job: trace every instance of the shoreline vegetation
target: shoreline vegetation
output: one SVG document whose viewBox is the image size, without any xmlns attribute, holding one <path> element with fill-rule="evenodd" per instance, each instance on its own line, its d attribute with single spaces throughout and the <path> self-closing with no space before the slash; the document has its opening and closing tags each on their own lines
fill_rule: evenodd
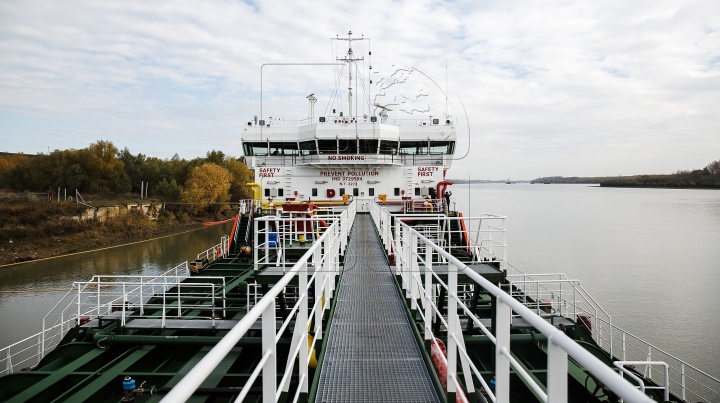
<svg viewBox="0 0 720 403">
<path fill-rule="evenodd" d="M 151 239 L 164 235 L 202 228 L 202 222 L 213 222 L 234 217 L 236 204 L 228 201 L 252 198 L 251 189 L 245 185 L 252 181 L 253 173 L 247 166 L 243 158 L 236 159 L 214 150 L 207 153 L 205 158 L 181 159 L 176 155 L 170 159 L 160 159 L 139 154 L 134 155 L 126 148 L 120 152 L 111 142 L 101 140 L 84 149 L 56 150 L 47 154 L 31 155 L 0 153 L 0 266 L 87 251 L 104 247 Z M 150 203 L 164 207 L 152 214 L 136 209 L 100 219 L 87 214 L 88 209 L 122 205 L 146 205 Z M 85 204 L 77 202 L 75 189 L 81 195 Z"/>
<path fill-rule="evenodd" d="M 531 183 L 552 184 L 598 184 L 602 187 L 632 187 L 655 188 L 691 188 L 720 189 L 720 160 L 712 162 L 702 169 L 679 171 L 672 174 L 662 175 L 639 175 L 616 177 L 543 177 L 532 180 Z"/>
</svg>

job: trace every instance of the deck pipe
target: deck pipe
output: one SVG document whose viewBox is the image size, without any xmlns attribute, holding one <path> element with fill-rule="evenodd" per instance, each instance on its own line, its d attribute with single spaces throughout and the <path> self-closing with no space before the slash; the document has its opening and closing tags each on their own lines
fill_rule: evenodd
<svg viewBox="0 0 720 403">
<path fill-rule="evenodd" d="M 512 344 L 534 344 L 538 342 L 547 342 L 547 336 L 540 333 L 533 333 L 529 334 L 510 334 L 510 340 Z M 480 335 L 476 336 L 465 336 L 464 341 L 466 345 L 483 345 L 494 344 L 491 339 L 484 335 Z"/>
<path fill-rule="evenodd" d="M 114 344 L 123 345 L 179 345 L 214 346 L 224 337 L 220 336 L 167 336 L 145 335 L 130 335 L 104 334 L 98 333 L 93 336 L 93 341 L 104 347 L 110 346 Z M 243 337 L 235 346 L 257 346 L 262 345 L 262 337 Z M 277 344 L 280 345 L 290 345 L 290 339 L 280 339 Z"/>
</svg>

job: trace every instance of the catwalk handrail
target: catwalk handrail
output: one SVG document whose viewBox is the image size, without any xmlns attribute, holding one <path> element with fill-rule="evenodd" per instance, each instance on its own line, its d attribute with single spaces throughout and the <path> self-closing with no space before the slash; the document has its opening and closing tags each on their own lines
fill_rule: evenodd
<svg viewBox="0 0 720 403">
<path fill-rule="evenodd" d="M 436 253 L 448 262 L 448 313 L 447 380 L 448 392 L 456 392 L 455 383 L 459 351 L 466 376 L 470 374 L 469 361 L 462 343 L 463 338 L 456 307 L 465 305 L 457 295 L 457 276 L 460 271 L 496 298 L 497 321 L 495 330 L 496 360 L 495 374 L 496 378 L 495 396 L 491 396 L 494 402 L 507 403 L 510 398 L 510 367 L 513 362 L 510 352 L 510 320 L 513 310 L 537 330 L 548 337 L 548 375 L 547 394 L 537 394 L 544 401 L 567 401 L 567 376 L 568 354 L 576 361 L 622 398 L 630 402 L 653 402 L 650 398 L 638 390 L 595 356 L 520 302 L 485 278 L 471 270 L 462 262 L 411 227 L 404 223 L 396 215 L 395 230 L 389 234 L 381 234 L 382 217 L 387 219 L 388 215 L 380 213 L 384 210 L 375 205 L 370 209 L 381 236 L 392 236 L 393 247 L 400 264 L 400 274 L 405 277 L 403 283 L 406 287 L 407 296 L 411 298 L 411 309 L 419 311 L 419 302 L 432 300 L 427 294 L 431 287 L 425 287 L 425 296 L 421 299 L 420 288 L 416 283 L 419 272 L 418 260 L 422 260 L 425 265 L 426 285 L 432 284 L 432 262 L 431 253 Z M 434 340 L 434 336 L 429 332 L 428 323 L 431 305 L 426 303 L 425 320 L 426 327 L 425 340 Z M 514 370 L 522 377 L 524 372 L 521 366 L 512 365 Z M 417 251 L 422 249 L 426 252 L 424 260 Z M 485 328 L 473 314 L 473 322 Z M 474 391 L 473 385 L 468 385 L 468 391 Z"/>
<path fill-rule="evenodd" d="M 262 372 L 262 402 L 276 402 L 283 392 L 287 392 L 290 384 L 289 379 L 293 371 L 296 355 L 300 355 L 298 374 L 300 381 L 295 398 L 296 402 L 300 393 L 308 393 L 308 373 L 309 351 L 306 340 L 310 316 L 315 316 L 315 341 L 322 338 L 322 314 L 329 306 L 334 288 L 334 277 L 338 272 L 338 258 L 346 244 L 341 238 L 346 237 L 354 221 L 357 203 L 353 202 L 324 232 L 307 251 L 231 330 L 195 365 L 161 401 L 165 403 L 184 402 L 189 398 L 221 362 L 226 355 L 245 335 L 257 320 L 261 319 L 262 358 L 234 402 L 242 401 L 249 391 L 255 378 Z M 286 368 L 279 386 L 277 380 L 277 341 L 291 319 L 290 314 L 283 322 L 279 333 L 276 328 L 276 317 L 275 300 L 296 275 L 298 279 L 298 308 L 291 311 L 297 315 Z M 315 304 L 309 313 L 308 298 L 310 285 L 314 280 Z M 314 265 L 312 272 L 307 269 L 311 260 Z M 324 305 L 318 306 L 325 299 Z"/>
</svg>

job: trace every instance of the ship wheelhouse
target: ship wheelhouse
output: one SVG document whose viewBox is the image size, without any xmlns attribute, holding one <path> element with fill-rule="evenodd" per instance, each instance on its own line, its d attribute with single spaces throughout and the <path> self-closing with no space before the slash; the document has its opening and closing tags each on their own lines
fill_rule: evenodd
<svg viewBox="0 0 720 403">
<path fill-rule="evenodd" d="M 391 205 L 410 200 L 443 199 L 436 188 L 445 178 L 445 173 L 451 166 L 456 143 L 455 125 L 449 120 L 440 124 L 438 119 L 399 120 L 385 123 L 374 122 L 365 117 L 350 117 L 332 116 L 312 122 L 307 120 L 293 123 L 280 120 L 261 125 L 251 122 L 245 128 L 242 136 L 243 150 L 249 165 L 255 170 L 255 180 L 261 187 L 264 200 L 277 203 L 311 200 L 315 204 L 334 204 L 348 200 L 346 194 L 364 201 L 383 199 Z"/>
</svg>

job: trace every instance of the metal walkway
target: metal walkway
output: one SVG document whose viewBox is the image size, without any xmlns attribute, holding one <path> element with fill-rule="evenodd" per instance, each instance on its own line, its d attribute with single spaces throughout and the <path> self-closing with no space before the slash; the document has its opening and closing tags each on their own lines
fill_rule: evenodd
<svg viewBox="0 0 720 403">
<path fill-rule="evenodd" d="M 401 296 L 398 292 L 370 217 L 358 214 L 352 233 L 346 256 L 343 276 L 338 287 L 336 304 L 326 351 L 322 363 L 316 398 L 317 403 L 344 402 L 439 402 L 437 394 L 408 320 Z"/>
</svg>

